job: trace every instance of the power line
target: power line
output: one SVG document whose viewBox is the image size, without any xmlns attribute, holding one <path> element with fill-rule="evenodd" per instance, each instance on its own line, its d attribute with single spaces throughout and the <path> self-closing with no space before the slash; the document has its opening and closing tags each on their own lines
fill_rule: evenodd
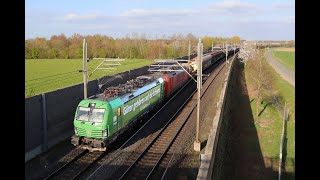
<svg viewBox="0 0 320 180">
<path fill-rule="evenodd" d="M 40 84 L 45 83 L 49 81 L 54 81 L 60 79 L 64 79 L 65 77 L 69 77 L 79 73 L 79 77 L 80 76 L 82 75 L 77 71 L 72 73 L 68 72 L 70 74 L 65 73 L 61 73 L 65 75 L 64 76 L 60 76 L 53 79 L 45 79 L 43 81 L 32 83 L 34 84 L 27 84 L 24 86 L 28 87 L 26 86 L 31 86 Z M 89 69 L 89 71 L 92 71 L 93 67 L 92 69 Z M 46 76 L 49 77 L 54 77 L 52 76 Z M 43 79 L 44 78 L 37 78 L 39 79 Z M 33 80 L 35 80 L 34 78 Z"/>
<path fill-rule="evenodd" d="M 77 73 L 69 74 L 62 76 L 52 79 L 44 79 L 43 81 L 37 82 L 31 84 L 27 84 L 25 85 L 26 87 L 36 85 L 45 83 L 50 82 L 57 80 L 64 79 L 70 77 L 70 76 L 79 75 L 79 72 L 75 72 Z"/>
<path fill-rule="evenodd" d="M 66 78 L 60 79 L 55 79 L 48 82 L 49 81 L 45 82 L 41 82 L 43 83 L 36 86 L 27 85 L 29 86 L 25 88 L 25 90 L 29 90 L 37 88 L 50 84 L 53 84 L 46 87 L 52 87 L 58 84 L 55 83 L 57 82 L 74 79 L 78 78 L 76 77 L 80 75 L 76 74 L 73 74 L 75 75 L 72 75 Z"/>
<path fill-rule="evenodd" d="M 51 77 L 65 75 L 66 74 L 77 73 L 80 71 L 76 70 L 72 70 L 74 71 L 65 72 L 65 73 L 56 74 L 52 75 L 39 78 L 37 78 L 25 81 L 25 82 L 29 82 L 41 79 L 43 79 Z M 99 63 L 97 62 L 93 63 L 91 64 L 94 64 Z M 88 69 L 91 71 L 92 71 L 93 67 L 92 69 Z"/>
<path fill-rule="evenodd" d="M 78 74 L 78 71 L 69 71 L 71 72 L 62 73 L 48 76 L 34 79 L 28 80 L 24 82 L 36 81 L 34 80 L 44 79 L 50 77 L 58 76 L 66 74 L 75 73 L 77 72 Z"/>
<path fill-rule="evenodd" d="M 27 90 L 36 88 L 41 87 L 45 85 L 50 84 L 54 82 L 63 81 L 67 80 L 74 79 L 78 76 L 80 75 L 76 74 L 74 75 L 67 77 L 69 78 L 59 79 L 54 81 L 50 81 L 46 83 L 43 83 L 39 85 L 35 86 L 31 86 L 24 88 Z"/>
</svg>

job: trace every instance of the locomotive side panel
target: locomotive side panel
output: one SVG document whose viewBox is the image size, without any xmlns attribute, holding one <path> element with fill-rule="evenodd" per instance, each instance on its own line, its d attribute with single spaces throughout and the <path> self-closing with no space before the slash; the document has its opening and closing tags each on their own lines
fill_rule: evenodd
<svg viewBox="0 0 320 180">
<path fill-rule="evenodd" d="M 123 116 L 123 125 L 125 126 L 127 125 L 134 120 L 139 116 L 147 111 L 151 108 L 159 104 L 163 97 L 162 93 L 164 93 L 161 87 L 162 85 L 161 83 L 153 88 L 138 96 L 123 104 L 122 112 Z"/>
</svg>

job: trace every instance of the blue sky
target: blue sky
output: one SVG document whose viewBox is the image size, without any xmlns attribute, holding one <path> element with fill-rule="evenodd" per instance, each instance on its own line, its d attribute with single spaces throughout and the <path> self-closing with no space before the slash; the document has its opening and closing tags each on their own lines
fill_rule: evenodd
<svg viewBox="0 0 320 180">
<path fill-rule="evenodd" d="M 56 0 L 52 1 L 34 0 L 26 0 L 25 5 L 25 39 L 40 37 L 50 38 L 53 35 L 58 35 L 63 33 L 68 37 L 75 33 L 86 35 L 101 34 L 111 36 L 115 38 L 122 37 L 135 33 L 143 33 L 150 37 L 154 37 L 169 36 L 175 33 L 179 33 L 184 34 L 191 33 L 199 37 L 207 36 L 222 37 L 229 37 L 237 35 L 242 39 L 251 40 L 295 40 L 295 2 L 292 0 L 275 0 L 271 1 L 263 0 L 248 0 L 244 1 L 236 0 L 150 0 Z"/>
</svg>

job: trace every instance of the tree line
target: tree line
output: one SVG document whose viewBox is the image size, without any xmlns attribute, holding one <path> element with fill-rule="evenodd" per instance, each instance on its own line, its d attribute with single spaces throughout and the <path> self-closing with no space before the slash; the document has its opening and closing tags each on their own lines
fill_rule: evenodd
<svg viewBox="0 0 320 180">
<path fill-rule="evenodd" d="M 196 46 L 198 41 L 197 37 L 190 33 L 186 35 L 174 34 L 171 36 L 164 36 L 160 38 L 147 38 L 145 34 L 132 33 L 132 34 L 122 38 L 113 38 L 109 36 L 97 34 L 84 36 L 76 33 L 70 37 L 66 37 L 64 34 L 54 35 L 49 39 L 39 37 L 25 40 L 25 59 L 71 59 L 82 58 L 82 51 L 83 39 L 85 38 L 88 45 L 88 58 L 125 58 L 129 59 L 136 58 L 146 58 L 150 59 L 163 58 L 172 58 L 184 56 L 188 54 L 188 43 L 191 42 L 192 49 L 192 53 L 196 53 Z M 212 45 L 221 45 L 226 42 L 229 43 L 240 43 L 240 37 L 234 36 L 230 38 L 214 37 L 205 36 L 201 39 L 204 46 L 204 51 L 210 50 Z"/>
</svg>

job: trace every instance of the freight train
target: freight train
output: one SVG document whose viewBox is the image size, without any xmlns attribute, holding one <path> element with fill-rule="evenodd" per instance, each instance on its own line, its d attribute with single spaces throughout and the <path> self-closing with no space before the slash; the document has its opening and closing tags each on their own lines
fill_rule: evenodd
<svg viewBox="0 0 320 180">
<path fill-rule="evenodd" d="M 202 70 L 204 70 L 206 69 L 213 64 L 219 59 L 225 56 L 224 52 L 220 51 L 212 51 L 214 52 L 205 53 L 202 58 Z M 198 59 L 197 57 L 193 57 L 195 58 L 191 59 L 191 70 L 192 72 L 196 72 L 198 68 Z"/>
<path fill-rule="evenodd" d="M 118 86 L 106 88 L 103 93 L 95 95 L 87 99 L 80 101 L 77 107 L 73 123 L 75 133 L 71 138 L 71 143 L 75 146 L 81 145 L 82 148 L 92 151 L 105 151 L 107 146 L 111 143 L 116 140 L 118 136 L 132 127 L 135 123 L 140 122 L 143 116 L 148 115 L 150 111 L 161 106 L 163 102 L 171 96 L 189 80 L 190 76 L 184 71 L 168 71 L 162 72 L 152 73 L 148 75 L 138 77 Z M 211 52 L 203 55 L 203 70 L 207 69 L 207 68 L 225 55 L 221 52 Z M 192 58 L 190 69 L 188 69 L 186 65 L 184 68 L 191 73 L 197 71 L 197 58 Z M 176 68 L 174 65 L 170 68 Z"/>
</svg>

